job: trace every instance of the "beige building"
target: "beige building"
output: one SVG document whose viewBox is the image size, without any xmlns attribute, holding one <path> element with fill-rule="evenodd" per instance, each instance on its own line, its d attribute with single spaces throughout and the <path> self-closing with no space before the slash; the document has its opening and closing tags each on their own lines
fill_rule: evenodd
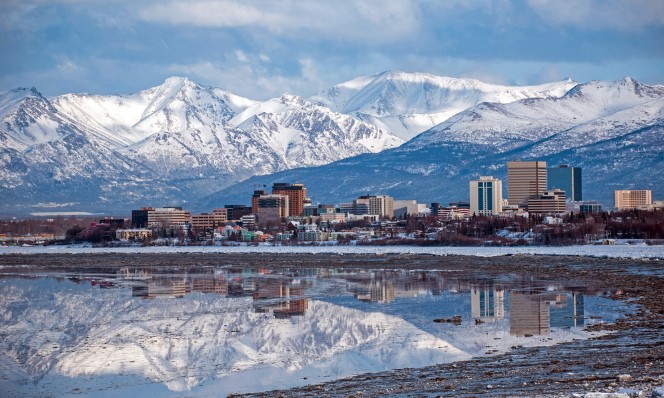
<svg viewBox="0 0 664 398">
<path fill-rule="evenodd" d="M 190 223 L 190 212 L 179 207 L 165 207 L 161 208 L 148 209 L 148 228 L 159 227 L 180 226 Z"/>
<path fill-rule="evenodd" d="M 547 190 L 547 167 L 546 162 L 540 161 L 528 161 L 526 162 L 508 162 L 508 204 L 513 205 L 526 206 L 529 198 L 534 198 Z"/>
<path fill-rule="evenodd" d="M 227 209 L 223 208 L 214 209 L 212 213 L 206 213 L 196 214 L 191 216 L 191 220 L 192 228 L 197 229 L 210 229 L 218 227 L 223 226 L 228 222 L 227 215 Z"/>
<path fill-rule="evenodd" d="M 480 176 L 479 180 L 470 180 L 470 213 L 478 215 L 497 215 L 501 213 L 503 206 L 502 185 L 502 181 L 491 176 Z"/>
<path fill-rule="evenodd" d="M 390 217 L 390 218 L 394 216 L 394 201 L 392 197 L 385 195 L 379 195 L 375 196 L 369 196 L 369 214 L 376 215 L 383 217 Z"/>
<path fill-rule="evenodd" d="M 566 213 L 566 201 L 565 192 L 558 189 L 550 191 L 546 191 L 534 198 L 529 199 L 527 204 L 529 213 Z"/>
<path fill-rule="evenodd" d="M 645 207 L 649 207 L 652 203 L 652 190 L 615 190 L 615 207 L 620 210 L 625 209 L 632 209 Z"/>
<path fill-rule="evenodd" d="M 141 241 L 144 239 L 152 237 L 152 230 L 148 229 L 117 229 L 116 232 L 116 237 L 118 240 L 125 241 L 133 240 L 136 241 Z"/>
</svg>

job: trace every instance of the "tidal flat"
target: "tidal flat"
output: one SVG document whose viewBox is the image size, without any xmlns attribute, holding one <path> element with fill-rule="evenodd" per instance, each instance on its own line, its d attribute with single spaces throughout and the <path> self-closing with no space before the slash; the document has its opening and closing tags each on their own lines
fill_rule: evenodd
<svg viewBox="0 0 664 398">
<path fill-rule="evenodd" d="M 196 253 L 50 253 L 0 255 L 2 360 L 0 364 L 0 388 L 14 396 L 123 396 L 140 392 L 156 396 L 219 396 L 243 394 L 249 396 L 565 396 L 590 392 L 614 392 L 626 387 L 648 392 L 664 384 L 664 285 L 664 260 L 532 255 L 510 255 L 490 257 L 416 254 Z"/>
</svg>

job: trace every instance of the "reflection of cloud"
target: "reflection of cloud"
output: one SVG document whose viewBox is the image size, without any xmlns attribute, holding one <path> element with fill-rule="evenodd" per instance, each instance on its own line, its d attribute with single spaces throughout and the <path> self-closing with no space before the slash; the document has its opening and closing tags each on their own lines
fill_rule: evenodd
<svg viewBox="0 0 664 398">
<path fill-rule="evenodd" d="M 542 19 L 550 23 L 577 27 L 583 29 L 604 29 L 628 31 L 637 31 L 646 26 L 653 26 L 664 25 L 664 2 L 657 0 L 633 0 L 629 1 L 615 0 L 582 0 L 563 2 L 556 0 L 528 0 L 529 5 Z"/>
</svg>

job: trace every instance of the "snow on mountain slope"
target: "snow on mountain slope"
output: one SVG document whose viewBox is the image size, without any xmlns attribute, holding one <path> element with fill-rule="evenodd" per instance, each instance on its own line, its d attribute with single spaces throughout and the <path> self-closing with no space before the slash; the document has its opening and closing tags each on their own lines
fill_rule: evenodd
<svg viewBox="0 0 664 398">
<path fill-rule="evenodd" d="M 333 112 L 326 108 L 315 104 L 293 95 L 287 94 L 280 97 L 249 107 L 229 122 L 258 137 L 263 137 L 265 144 L 270 146 L 288 167 L 316 166 L 344 158 L 368 152 L 377 152 L 403 144 L 403 140 L 388 132 L 349 116 Z"/>
<path fill-rule="evenodd" d="M 577 84 L 570 80 L 536 86 L 503 86 L 484 83 L 473 79 L 461 79 L 437 76 L 421 73 L 410 73 L 389 71 L 374 76 L 359 78 L 341 84 L 315 95 L 310 99 L 340 112 L 354 115 L 363 120 L 394 132 L 403 138 L 408 139 L 444 121 L 450 117 L 481 102 L 507 103 L 526 98 L 541 98 L 560 97 Z"/>
<path fill-rule="evenodd" d="M 652 124 L 661 110 L 664 91 L 660 88 L 641 84 L 629 78 L 613 82 L 591 82 L 579 85 L 560 98 L 549 98 L 527 99 L 507 104 L 482 103 L 455 116 L 415 138 L 407 147 L 413 148 L 443 142 L 464 142 L 493 146 L 500 151 L 510 150 L 530 142 L 535 142 L 569 129 L 586 132 L 583 143 L 600 139 L 608 134 L 620 134 L 619 126 L 623 125 L 626 129 L 641 125 Z M 577 139 L 574 144 L 570 142 L 561 142 L 550 150 L 561 150 L 580 143 Z"/>
<path fill-rule="evenodd" d="M 506 181 L 506 162 L 514 160 L 544 160 L 550 165 L 567 164 L 583 168 L 584 200 L 600 200 L 607 207 L 613 206 L 613 189 L 653 189 L 653 197 L 664 197 L 664 173 L 644 173 L 643 170 L 661 170 L 664 164 L 664 87 L 645 85 L 627 78 L 614 82 L 592 82 L 579 85 L 560 98 L 546 98 L 526 99 L 507 104 L 482 103 L 457 115 L 399 147 L 376 154 L 368 154 L 346 159 L 320 167 L 297 171 L 298 181 L 308 186 L 310 197 L 326 202 L 344 202 L 366 193 L 387 194 L 397 198 L 417 199 L 420 203 L 468 200 L 468 181 L 482 175 L 492 175 Z M 274 175 L 251 178 L 246 184 L 269 184 L 275 181 L 287 181 L 294 178 L 294 173 L 286 171 Z M 201 201 L 201 205 L 233 200 L 229 195 L 220 192 Z M 242 187 L 234 186 L 225 191 L 249 195 Z"/>
<path fill-rule="evenodd" d="M 257 174 L 266 174 L 294 167 L 318 165 L 366 152 L 375 152 L 399 145 L 404 141 L 389 133 L 345 115 L 338 114 L 293 96 L 285 95 L 281 104 L 276 100 L 260 103 L 214 88 L 204 87 L 184 78 L 173 77 L 156 87 L 133 94 L 105 96 L 82 94 L 70 94 L 48 99 L 34 90 L 19 89 L 0 95 L 0 114 L 4 123 L 0 130 L 0 163 L 5 166 L 0 174 L 3 178 L 2 189 L 10 190 L 22 187 L 21 194 L 33 198 L 38 190 L 46 195 L 51 179 L 62 182 L 78 179 L 86 188 L 74 202 L 98 203 L 102 197 L 106 208 L 111 205 L 105 190 L 112 185 L 117 202 L 123 197 L 137 197 L 136 182 L 141 181 L 145 192 L 153 192 L 156 198 L 162 192 L 185 192 L 184 197 L 162 198 L 167 203 L 181 203 Z M 243 123 L 246 128 L 238 128 L 228 122 L 239 114 L 251 118 Z M 17 197 L 17 192 L 0 191 L 1 198 Z M 69 144 L 60 141 L 74 132 Z M 103 165 L 104 170 L 94 170 L 93 164 Z M 75 140 L 84 147 L 72 146 Z M 270 113 L 269 107 L 281 106 Z"/>
<path fill-rule="evenodd" d="M 227 121 L 246 106 L 250 106 L 254 102 L 218 89 L 206 88 L 186 78 L 172 77 L 159 86 L 130 95 L 115 95 L 107 96 L 80 94 L 69 94 L 54 98 L 53 103 L 60 111 L 85 126 L 89 131 L 113 142 L 119 147 L 134 144 L 155 133 L 183 131 L 189 128 L 188 123 L 192 118 L 204 123 Z"/>
</svg>

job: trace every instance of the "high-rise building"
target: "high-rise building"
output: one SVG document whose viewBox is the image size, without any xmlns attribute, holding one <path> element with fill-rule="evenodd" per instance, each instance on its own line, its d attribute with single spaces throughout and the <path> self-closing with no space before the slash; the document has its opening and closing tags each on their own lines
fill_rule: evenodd
<svg viewBox="0 0 664 398">
<path fill-rule="evenodd" d="M 274 183 L 272 189 L 272 194 L 281 195 L 287 195 L 289 199 L 289 215 L 296 217 L 303 217 L 304 202 L 308 202 L 307 191 L 303 184 Z"/>
<path fill-rule="evenodd" d="M 652 203 L 652 190 L 615 190 L 615 207 L 620 210 L 623 209 L 633 209 L 637 208 L 650 206 Z"/>
<path fill-rule="evenodd" d="M 541 193 L 546 191 L 547 177 L 547 173 L 546 162 L 540 161 L 528 161 L 524 162 L 516 161 L 514 162 L 508 162 L 508 201 L 509 205 L 527 206 L 528 199 L 537 197 Z"/>
<path fill-rule="evenodd" d="M 502 194 L 502 181 L 491 176 L 480 176 L 479 180 L 470 180 L 470 213 L 473 213 L 477 215 L 497 215 L 502 212 L 502 205 L 503 201 Z"/>
<path fill-rule="evenodd" d="M 577 167 L 570 167 L 567 165 L 561 165 L 558 167 L 547 169 L 547 190 L 559 189 L 565 192 L 567 201 L 582 201 L 582 169 Z"/>
<path fill-rule="evenodd" d="M 268 192 L 265 190 L 254 190 L 252 197 L 252 213 L 256 214 L 258 211 L 258 200 L 261 196 L 268 195 Z"/>
<path fill-rule="evenodd" d="M 277 222 L 281 219 L 289 216 L 289 197 L 286 195 L 281 195 L 274 194 L 270 195 L 263 195 L 258 198 L 257 203 L 257 212 L 254 213 L 258 216 L 259 222 L 262 224 L 266 222 Z"/>
<path fill-rule="evenodd" d="M 385 195 L 379 195 L 375 196 L 371 196 L 369 199 L 369 214 L 379 215 L 381 217 L 390 217 L 390 218 L 394 216 L 394 201 L 392 197 Z"/>
</svg>

